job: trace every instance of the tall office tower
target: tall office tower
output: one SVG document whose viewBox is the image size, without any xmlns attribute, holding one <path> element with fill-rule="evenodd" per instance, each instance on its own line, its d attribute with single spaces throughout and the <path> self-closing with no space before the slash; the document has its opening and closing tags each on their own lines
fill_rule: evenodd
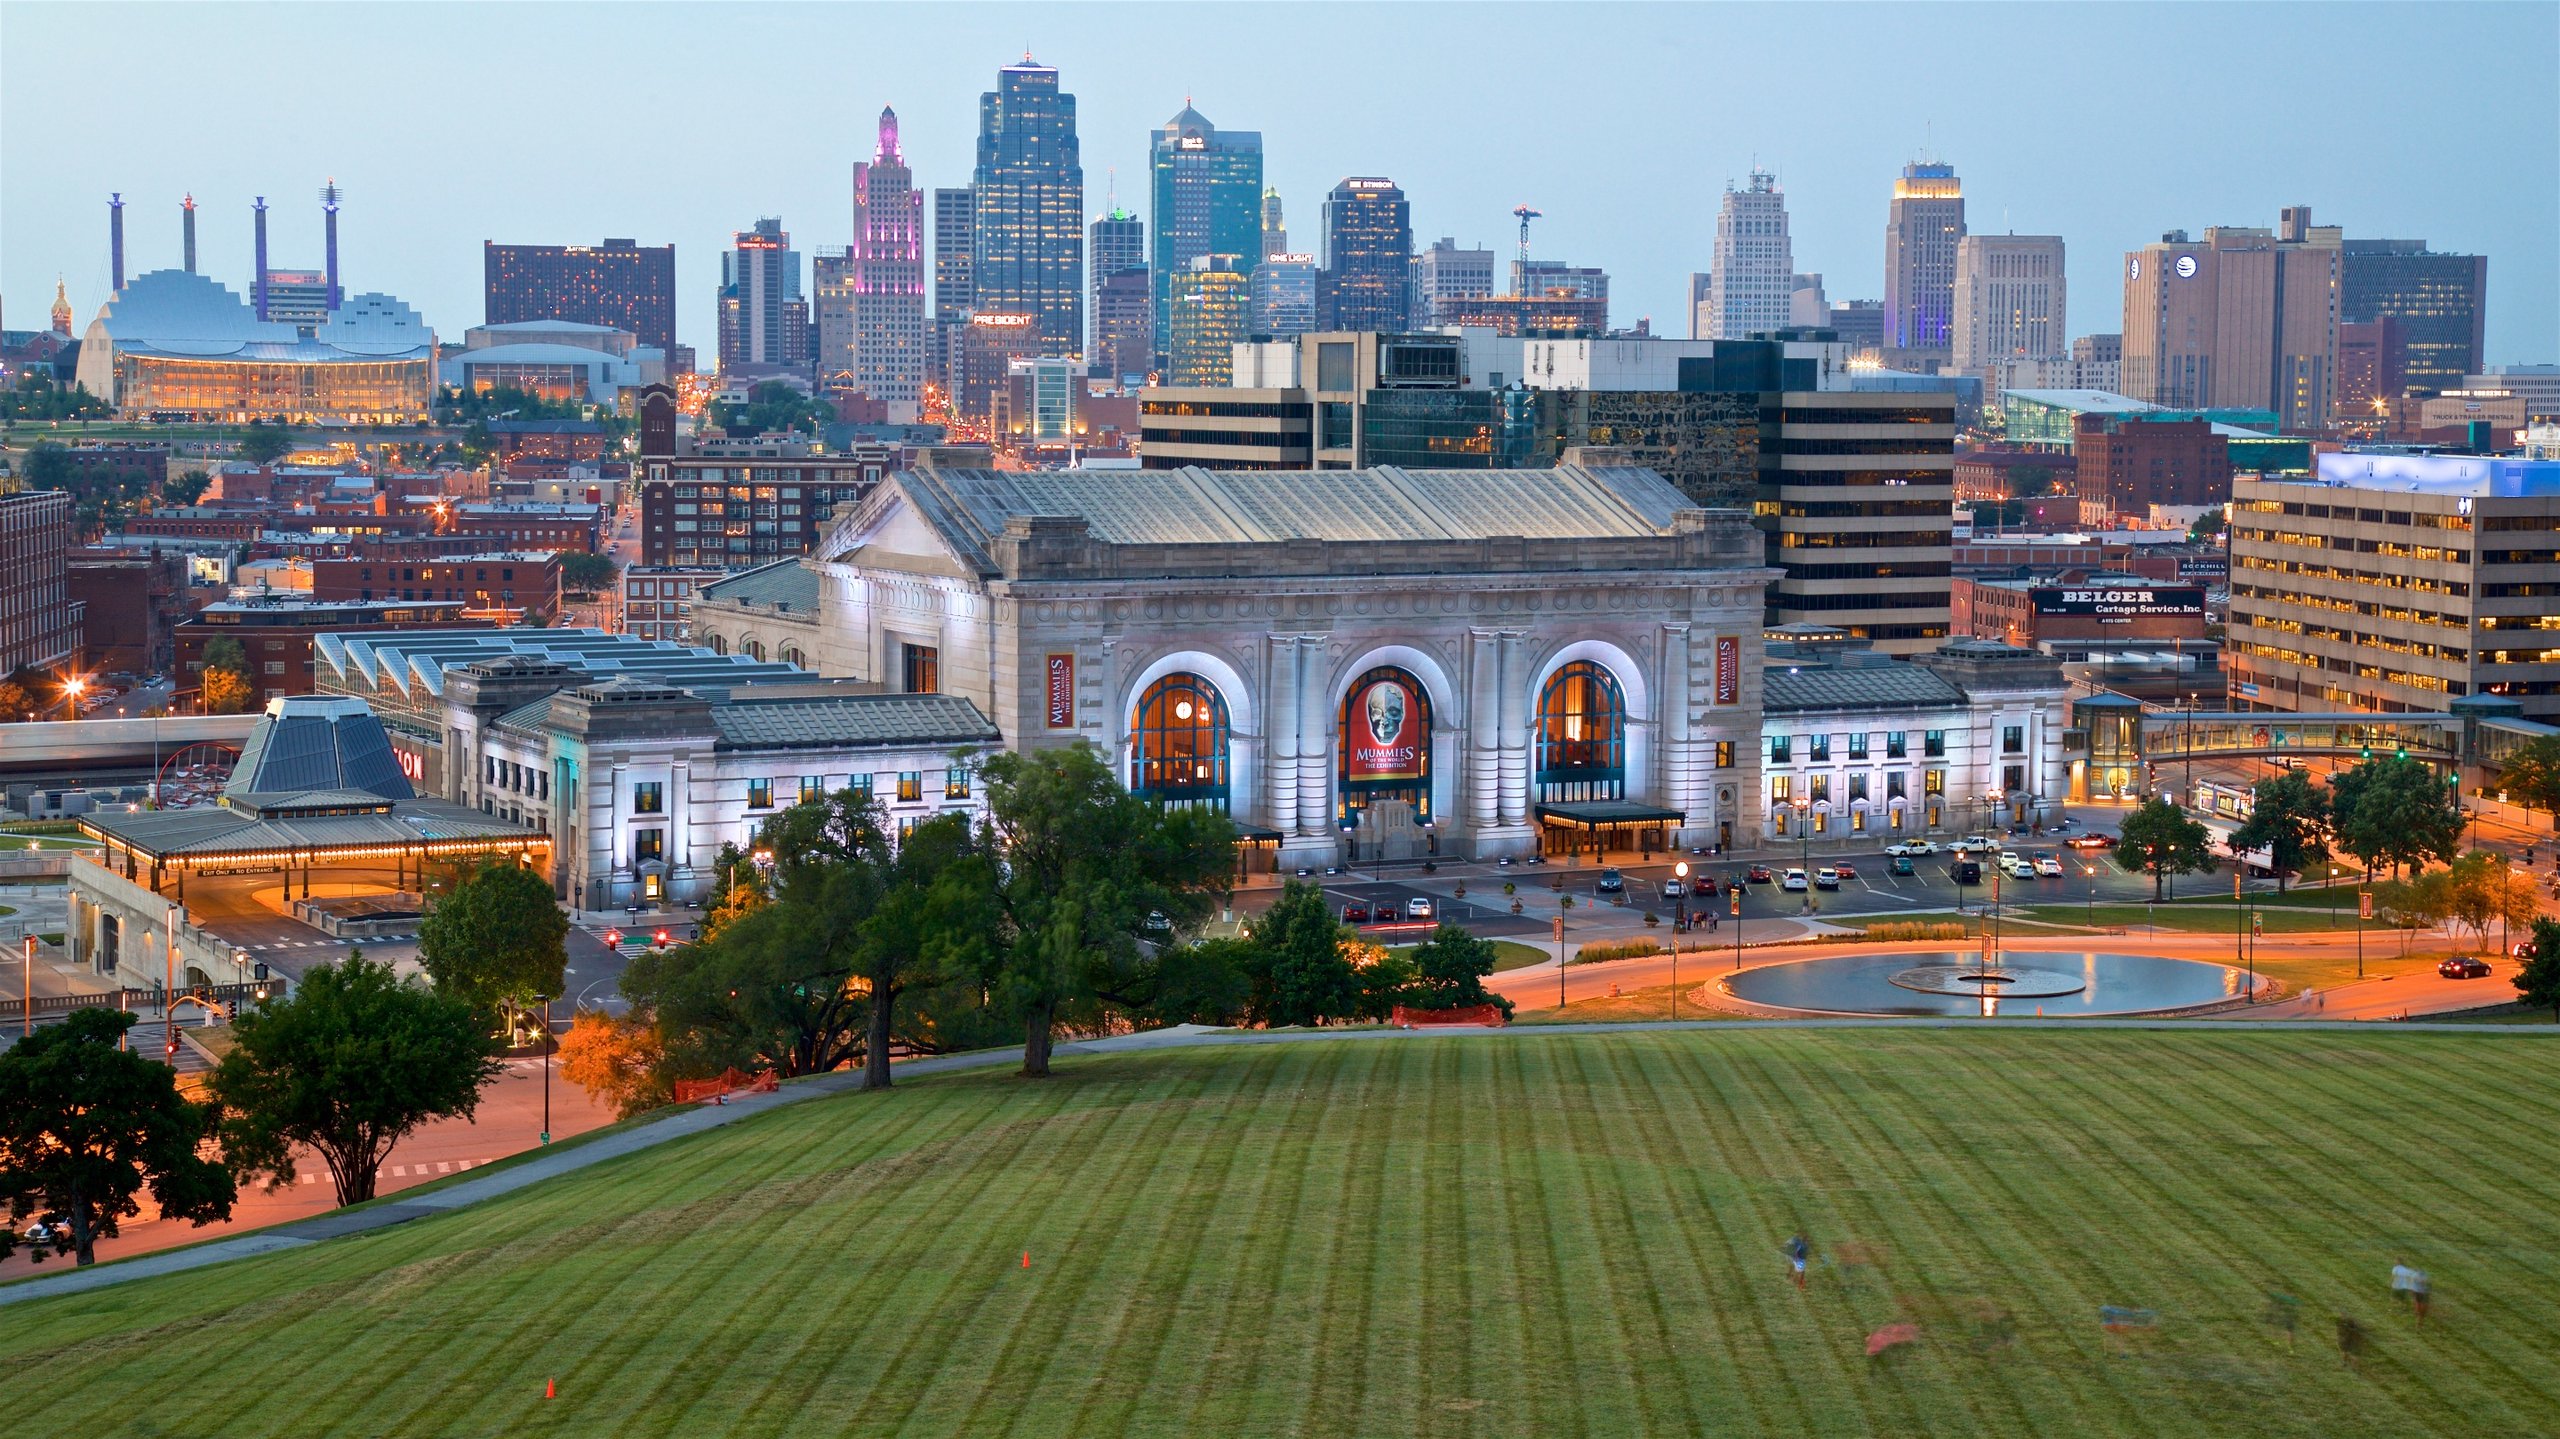
<svg viewBox="0 0 2560 1439">
<path fill-rule="evenodd" d="M 1102 360 L 1105 328 L 1100 301 L 1107 281 L 1125 270 L 1147 270 L 1145 221 L 1115 205 L 1108 213 L 1092 222 L 1089 232 L 1088 257 L 1093 297 L 1092 334 L 1088 356 L 1093 362 L 1087 373 L 1107 376 L 1116 372 Z M 1151 332 L 1148 345 L 1154 344 Z"/>
<path fill-rule="evenodd" d="M 806 362 L 809 345 L 807 308 L 801 292 L 800 259 L 778 217 L 759 218 L 752 230 L 734 233 L 732 249 L 723 255 L 722 284 L 719 294 L 719 366 L 724 370 L 741 365 L 782 366 Z"/>
<path fill-rule="evenodd" d="M 1409 206 L 1404 193 L 1389 178 L 1346 178 L 1330 191 L 1323 207 L 1325 255 L 1319 314 L 1324 328 L 1332 330 L 1400 332 L 1413 328 L 1413 245 Z"/>
<path fill-rule="evenodd" d="M 640 247 L 630 238 L 607 238 L 598 246 L 519 245 L 484 242 L 484 324 L 494 325 L 551 319 L 609 326 L 633 333 L 641 344 L 673 353 L 676 305 L 675 254 L 673 245 Z"/>
<path fill-rule="evenodd" d="M 2060 236 L 1970 235 L 1958 243 L 1953 298 L 1952 364 L 1960 373 L 1971 373 L 2005 360 L 2058 358 L 2067 353 L 2070 339 L 2066 323 L 2065 244 Z"/>
<path fill-rule="evenodd" d="M 2397 322 L 2389 330 L 2384 365 L 2405 387 L 2443 390 L 2464 387 L 2466 377 L 2481 368 L 2488 257 L 2429 251 L 2424 240 L 2348 240 L 2343 241 L 2339 317 L 2342 323 L 2369 324 L 2387 319 Z"/>
<path fill-rule="evenodd" d="M 1783 194 L 1772 173 L 1754 169 L 1744 189 L 1726 188 L 1719 213 L 1708 304 L 1712 329 L 1706 338 L 1739 340 L 1785 327 L 1789 322 L 1794 284 L 1791 243 Z"/>
<path fill-rule="evenodd" d="M 852 306 L 852 366 L 857 387 L 886 407 L 890 423 L 912 423 L 918 418 L 926 367 L 926 292 L 922 199 L 903 156 L 895 111 L 885 106 L 879 117 L 874 157 L 853 167 L 853 243 L 848 253 Z"/>
<path fill-rule="evenodd" d="M 973 280 L 974 220 L 974 192 L 966 187 L 936 188 L 932 193 L 932 308 L 937 317 L 964 316 L 976 307 Z"/>
<path fill-rule="evenodd" d="M 1871 639 L 1880 651 L 1907 656 L 1935 649 L 1947 639 L 1951 624 L 1949 588 L 1955 421 L 1953 392 L 1861 392 L 1813 389 L 1808 376 L 1784 379 L 1782 392 L 1761 395 L 1761 415 L 1779 417 L 1774 433 L 1764 423 L 1759 454 L 1759 511 L 1771 517 L 1767 560 L 1784 574 L 1764 592 L 1769 624 L 1807 623 L 1837 628 Z"/>
<path fill-rule="evenodd" d="M 1443 236 L 1417 255 L 1415 266 L 1418 320 L 1431 324 L 1445 323 L 1442 308 L 1459 302 L 1489 298 L 1494 293 L 1495 255 L 1491 248 L 1459 248 L 1452 237 Z"/>
<path fill-rule="evenodd" d="M 1958 242 L 1966 235 L 1961 183 L 1950 164 L 1915 163 L 1904 166 L 1890 202 L 1886 242 L 1885 304 L 1888 348 L 1950 350 Z"/>
<path fill-rule="evenodd" d="M 1511 294 L 1521 296 L 1566 294 L 1576 298 L 1606 301 L 1610 293 L 1606 270 L 1595 267 L 1579 267 L 1562 260 L 1535 260 L 1516 257 L 1510 268 Z"/>
<path fill-rule="evenodd" d="M 997 89 L 982 94 L 974 189 L 972 287 L 977 311 L 1036 317 L 1040 353 L 1052 356 L 1078 354 L 1085 340 L 1082 310 L 1084 277 L 1082 181 L 1073 97 L 1060 90 L 1058 70 L 1037 64 L 1026 52 L 1023 62 L 1000 70 Z"/>
<path fill-rule="evenodd" d="M 1693 340 L 1712 338 L 1713 324 L 1710 306 L 1712 294 L 1712 272 L 1692 272 L 1690 276 L 1689 306 L 1689 338 Z"/>
<path fill-rule="evenodd" d="M 812 310 L 816 330 L 814 378 L 819 395 L 855 393 L 861 389 L 856 367 L 854 330 L 856 306 L 852 256 L 849 248 L 821 247 L 811 257 Z"/>
<path fill-rule="evenodd" d="M 1285 253 L 1266 257 L 1251 271 L 1249 287 L 1249 327 L 1253 336 L 1275 340 L 1290 338 L 1314 330 L 1317 324 L 1320 272 L 1312 255 Z"/>
<path fill-rule="evenodd" d="M 1793 277 L 1789 311 L 1789 323 L 1792 327 L 1823 328 L 1829 325 L 1831 307 L 1825 293 L 1822 274 L 1817 273 L 1799 273 Z"/>
<path fill-rule="evenodd" d="M 1234 346 L 1248 337 L 1249 286 L 1241 254 L 1200 255 L 1187 265 L 1167 294 L 1168 303 L 1166 384 L 1174 386 L 1227 386 L 1234 381 Z"/>
<path fill-rule="evenodd" d="M 1265 189 L 1261 199 L 1260 217 L 1261 225 L 1261 255 L 1266 258 L 1289 252 L 1281 196 L 1276 188 Z"/>
<path fill-rule="evenodd" d="M 1094 294 L 1095 335 L 1086 370 L 1089 375 L 1110 381 L 1143 383 L 1154 367 L 1153 291 L 1149 273 L 1143 265 L 1126 267 L 1101 277 Z"/>
<path fill-rule="evenodd" d="M 1154 272 L 1157 300 L 1158 347 L 1169 352 L 1167 296 L 1173 286 L 1199 256 L 1215 254 L 1239 257 L 1233 264 L 1245 268 L 1261 253 L 1263 156 L 1261 134 L 1253 131 L 1221 131 L 1188 104 L 1153 134 L 1150 148 L 1151 200 L 1154 228 Z"/>
<path fill-rule="evenodd" d="M 2200 243 L 2178 230 L 2126 256 L 2122 341 L 2122 381 L 2126 395 L 2177 409 L 2233 408 L 2270 410 L 2283 430 L 2299 433 L 2325 428 L 2332 411 L 2336 382 L 2342 237 L 2336 227 L 2312 227 L 2308 207 L 2288 207 L 2276 228 L 2209 228 Z"/>
</svg>

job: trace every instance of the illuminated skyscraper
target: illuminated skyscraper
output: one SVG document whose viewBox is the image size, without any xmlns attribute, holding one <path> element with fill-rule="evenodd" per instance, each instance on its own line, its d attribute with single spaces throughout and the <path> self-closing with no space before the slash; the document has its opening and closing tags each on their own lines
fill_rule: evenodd
<svg viewBox="0 0 2560 1439">
<path fill-rule="evenodd" d="M 851 365 L 857 387 L 887 406 L 890 423 L 910 423 L 917 419 L 925 370 L 925 275 L 921 198 L 902 155 L 895 111 L 884 107 L 879 118 L 874 158 L 853 168 L 853 242 L 847 257 L 852 306 Z"/>
<path fill-rule="evenodd" d="M 1440 325 L 1445 307 L 1489 297 L 1494 293 L 1495 257 L 1491 248 L 1460 248 L 1451 237 L 1443 237 L 1419 253 L 1416 260 L 1416 320 Z"/>
<path fill-rule="evenodd" d="M 1051 355 L 1076 354 L 1083 346 L 1084 254 L 1082 179 L 1073 97 L 1060 90 L 1058 70 L 1037 64 L 1027 53 L 1022 62 L 1000 70 L 997 89 L 982 94 L 980 132 L 974 173 L 973 306 L 977 312 L 1032 316 L 1039 327 L 1039 351 Z"/>
<path fill-rule="evenodd" d="M 1260 219 L 1262 240 L 1260 253 L 1265 258 L 1289 252 L 1281 195 L 1275 187 L 1264 191 L 1261 201 Z"/>
<path fill-rule="evenodd" d="M 1147 271 L 1146 221 L 1116 206 L 1093 222 L 1089 230 L 1088 255 L 1092 291 L 1091 336 L 1087 351 L 1090 374 L 1112 375 L 1120 359 L 1117 331 L 1105 336 L 1111 324 L 1125 322 L 1129 311 L 1124 296 L 1115 304 L 1115 314 L 1105 320 L 1103 298 L 1107 283 L 1126 270 Z M 1153 354 L 1153 325 L 1140 348 L 1142 354 Z M 1106 346 L 1112 352 L 1106 360 Z M 1152 297 L 1148 309 L 1152 315 Z"/>
<path fill-rule="evenodd" d="M 1782 191 L 1771 172 L 1754 169 L 1743 189 L 1726 188 L 1719 213 L 1707 305 L 1708 338 L 1738 340 L 1788 325 L 1795 281 L 1789 224 Z"/>
<path fill-rule="evenodd" d="M 2004 360 L 2058 358 L 2068 353 L 2071 338 L 2067 326 L 2064 240 L 2058 236 L 1970 235 L 1959 240 L 1951 334 L 1952 363 L 1960 373 L 1974 374 Z"/>
<path fill-rule="evenodd" d="M 751 230 L 733 234 L 733 249 L 723 254 L 723 281 L 719 296 L 719 357 L 722 370 L 741 365 L 799 366 L 809 362 L 808 308 L 801 291 L 800 259 L 778 217 L 761 218 Z"/>
<path fill-rule="evenodd" d="M 1249 286 L 1240 255 L 1220 253 L 1199 256 L 1177 277 L 1168 294 L 1166 384 L 1174 386 L 1225 386 L 1233 383 L 1233 345 L 1248 338 Z"/>
<path fill-rule="evenodd" d="M 2200 243 L 2177 230 L 2125 257 L 2121 381 L 2125 395 L 2178 409 L 2256 409 L 2272 411 L 2286 433 L 2314 432 L 2328 426 L 2337 383 L 2341 235 L 2337 227 L 2313 227 L 2308 206 L 2284 208 L 2277 229 L 2222 227 L 2207 229 Z"/>
<path fill-rule="evenodd" d="M 1895 349 L 1951 350 L 1957 247 L 1966 232 L 1961 184 L 1951 165 L 1940 163 L 1906 164 L 1896 183 L 1890 206 L 1886 242 L 1886 344 Z"/>
<path fill-rule="evenodd" d="M 2487 256 L 2432 252 L 2423 240 L 2347 240 L 2343 241 L 2340 304 L 2341 323 L 2371 324 L 2388 320 L 2386 368 L 2404 385 L 2442 390 L 2464 387 L 2466 377 L 2480 368 L 2484 324 Z"/>
<path fill-rule="evenodd" d="M 1150 149 L 1151 199 L 1154 228 L 1154 275 L 1158 348 L 1168 350 L 1169 291 L 1202 255 L 1259 256 L 1261 247 L 1262 139 L 1258 131 L 1221 131 L 1188 104 L 1153 134 Z M 1241 258 L 1231 263 L 1249 269 L 1249 262 Z"/>
<path fill-rule="evenodd" d="M 1413 242 L 1409 206 L 1403 191 L 1388 178 L 1345 178 L 1329 194 L 1324 205 L 1325 261 L 1320 302 L 1323 325 L 1329 330 L 1399 332 L 1413 328 Z"/>
<path fill-rule="evenodd" d="M 642 247 L 629 238 L 608 238 L 596 247 L 484 243 L 484 323 L 494 325 L 551 319 L 605 325 L 631 332 L 643 343 L 672 353 L 675 345 L 675 262 L 673 245 Z"/>
</svg>

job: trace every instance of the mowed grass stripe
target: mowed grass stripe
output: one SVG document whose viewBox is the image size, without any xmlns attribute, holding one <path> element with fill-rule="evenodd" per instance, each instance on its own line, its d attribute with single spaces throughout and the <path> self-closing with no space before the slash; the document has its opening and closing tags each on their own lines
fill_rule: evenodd
<svg viewBox="0 0 2560 1439">
<path fill-rule="evenodd" d="M 255 1262 L 0 1310 L 12 1433 L 576 1434 L 965 1433 L 1869 1434 L 2401 1436 L 2560 1433 L 2560 1198 L 2533 1181 L 2554 1167 L 2548 1118 L 2560 1052 L 2525 1043 L 2384 1035 L 2008 1030 L 1448 1036 L 1070 1060 L 1049 1084 L 978 1074 L 798 1106 L 461 1213 Z M 1777 1246 L 1802 1226 L 1827 1260 L 1843 1237 L 1874 1243 L 1888 1262 L 1877 1277 L 1818 1262 L 1808 1293 L 1793 1290 Z M 2420 1331 L 2390 1302 L 2382 1277 L 2399 1249 L 2438 1276 L 2438 1318 Z M 2163 1330 L 2122 1344 L 2097 1331 L 2096 1303 L 2156 1304 Z M 2013 1344 L 1976 1354 L 1969 1301 L 1996 1298 L 2016 1320 Z M 1862 1332 L 1906 1314 L 1924 1323 L 1924 1343 L 1869 1362 Z M 2327 1319 L 2343 1307 L 2375 1335 L 2361 1370 L 2339 1364 Z M 2258 1318 L 2278 1284 L 2305 1299 L 2298 1352 Z M 562 1399 L 534 1398 L 558 1365 Z"/>
</svg>

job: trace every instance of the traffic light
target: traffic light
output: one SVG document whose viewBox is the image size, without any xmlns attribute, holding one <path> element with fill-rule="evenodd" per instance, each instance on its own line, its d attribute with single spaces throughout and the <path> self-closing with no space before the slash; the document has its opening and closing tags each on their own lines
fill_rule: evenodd
<svg viewBox="0 0 2560 1439">
<path fill-rule="evenodd" d="M 604 943 L 610 948 L 619 948 L 624 938 L 618 929 L 609 929 L 603 933 Z"/>
<path fill-rule="evenodd" d="M 655 945 L 662 948 L 669 944 L 671 936 L 667 929 L 662 928 L 655 931 L 653 938 Z"/>
<path fill-rule="evenodd" d="M 2372 757 L 2372 748 L 2368 745 L 2360 748 L 2360 759 L 2369 761 Z"/>
</svg>

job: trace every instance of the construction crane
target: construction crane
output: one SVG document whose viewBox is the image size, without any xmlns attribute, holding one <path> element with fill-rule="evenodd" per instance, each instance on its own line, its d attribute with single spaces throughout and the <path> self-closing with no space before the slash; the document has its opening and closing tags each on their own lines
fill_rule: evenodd
<svg viewBox="0 0 2560 1439">
<path fill-rule="evenodd" d="M 1529 233 L 1531 220 L 1542 217 L 1542 212 L 1524 203 L 1511 212 L 1519 219 L 1518 249 L 1519 259 L 1525 263 L 1529 256 Z"/>
</svg>

